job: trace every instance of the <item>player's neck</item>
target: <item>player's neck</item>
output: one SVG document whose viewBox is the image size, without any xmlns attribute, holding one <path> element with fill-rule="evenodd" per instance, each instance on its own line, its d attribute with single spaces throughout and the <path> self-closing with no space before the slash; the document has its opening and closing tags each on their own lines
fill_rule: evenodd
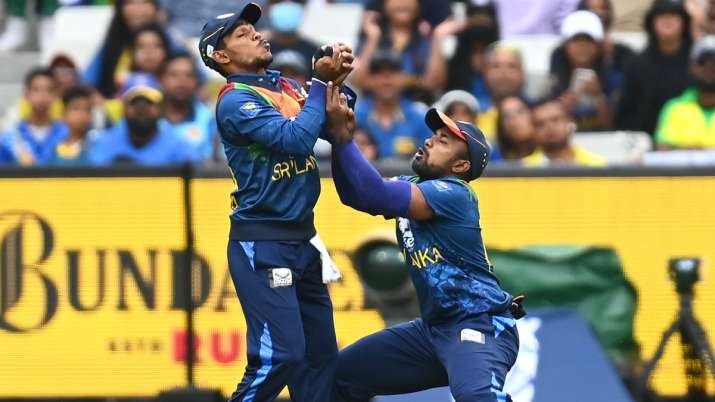
<svg viewBox="0 0 715 402">
<path fill-rule="evenodd" d="M 265 74 L 267 70 L 265 67 L 251 66 L 235 66 L 231 74 Z"/>
</svg>

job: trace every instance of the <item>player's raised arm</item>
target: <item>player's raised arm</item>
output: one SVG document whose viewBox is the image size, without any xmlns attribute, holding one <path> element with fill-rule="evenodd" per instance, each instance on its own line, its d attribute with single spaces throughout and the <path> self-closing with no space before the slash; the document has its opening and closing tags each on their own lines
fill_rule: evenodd
<svg viewBox="0 0 715 402">
<path fill-rule="evenodd" d="M 389 217 L 401 216 L 416 219 L 428 219 L 432 217 L 433 212 L 417 185 L 407 181 L 383 179 L 379 172 L 366 160 L 352 139 L 352 133 L 354 129 L 354 113 L 347 105 L 345 97 L 338 92 L 338 87 L 331 82 L 328 86 L 326 105 L 326 112 L 328 116 L 328 128 L 333 134 L 334 143 L 332 164 L 333 176 L 341 202 L 346 205 L 358 210 L 374 215 L 383 215 Z"/>
<path fill-rule="evenodd" d="M 340 45 L 336 43 L 329 55 L 325 54 L 316 60 L 310 92 L 302 109 L 293 119 L 288 118 L 275 107 L 275 101 L 249 86 L 238 86 L 236 91 L 229 91 L 221 97 L 218 106 L 218 119 L 226 137 L 233 137 L 240 142 L 243 136 L 272 150 L 300 156 L 307 156 L 311 153 L 325 120 L 325 82 L 329 79 L 344 79 L 351 70 L 352 55 Z M 222 50 L 216 50 L 213 57 L 220 60 Z M 257 32 L 253 31 L 247 34 L 261 35 Z"/>
</svg>

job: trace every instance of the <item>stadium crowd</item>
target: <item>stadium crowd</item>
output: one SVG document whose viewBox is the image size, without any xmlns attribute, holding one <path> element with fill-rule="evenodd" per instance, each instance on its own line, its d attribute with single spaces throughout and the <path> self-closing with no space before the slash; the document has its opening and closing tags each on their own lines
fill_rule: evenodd
<svg viewBox="0 0 715 402">
<path fill-rule="evenodd" d="M 466 0 L 458 17 L 450 0 L 365 0 L 360 34 L 357 40 L 355 70 L 348 83 L 361 93 L 356 109 L 356 142 L 369 160 L 408 159 L 431 133 L 424 122 L 424 113 L 431 104 L 455 119 L 477 123 L 490 142 L 492 162 L 539 166 L 554 164 L 605 166 L 608 159 L 573 142 L 576 132 L 610 132 L 618 130 L 648 133 L 654 151 L 679 150 L 702 151 L 715 147 L 715 1 L 653 0 L 646 13 L 643 26 L 648 38 L 645 48 L 638 53 L 613 38 L 614 9 L 611 0 Z M 205 0 L 179 1 L 139 0 L 93 1 L 37 1 L 40 42 L 50 40 L 51 30 L 43 24 L 61 4 L 113 4 L 115 14 L 91 62 L 82 69 L 67 55 L 57 54 L 48 65 L 31 69 L 24 78 L 24 96 L 5 114 L 0 142 L 0 165 L 107 165 L 117 163 L 156 165 L 186 162 L 220 163 L 224 157 L 214 117 L 217 77 L 208 76 L 188 39 L 197 35 L 205 19 L 225 12 L 225 2 Z M 269 38 L 274 59 L 271 67 L 305 86 L 311 74 L 311 56 L 317 44 L 299 34 L 306 2 L 273 0 L 257 2 L 267 11 L 258 28 Z M 549 79 L 537 95 L 529 92 L 523 52 L 509 40 L 510 36 L 556 34 L 562 38 L 550 57 Z M 12 52 L 20 46 L 27 34 L 25 1 L 6 0 L 7 21 L 0 39 L 0 52 Z M 329 144 L 315 145 L 318 157 L 329 157 Z M 451 40 L 453 51 L 444 51 Z"/>
</svg>

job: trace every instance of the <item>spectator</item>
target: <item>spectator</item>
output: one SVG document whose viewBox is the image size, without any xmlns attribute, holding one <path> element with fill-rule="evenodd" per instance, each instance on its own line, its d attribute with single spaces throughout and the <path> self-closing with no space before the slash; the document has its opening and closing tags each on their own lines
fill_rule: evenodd
<svg viewBox="0 0 715 402">
<path fill-rule="evenodd" d="M 9 163 L 15 163 L 23 166 L 44 164 L 53 156 L 55 148 L 67 135 L 66 127 L 60 122 L 52 119 L 50 115 L 51 106 L 57 98 L 56 86 L 52 74 L 48 69 L 38 68 L 30 71 L 25 78 L 25 98 L 30 106 L 31 112 L 27 119 L 23 119 L 2 136 L 0 140 L 0 162 Z"/>
<path fill-rule="evenodd" d="M 215 17 L 234 10 L 240 10 L 242 6 L 233 2 L 229 3 L 213 0 L 159 0 L 162 10 L 166 15 L 171 33 L 186 38 L 198 38 L 205 23 Z M 265 10 L 268 4 L 268 0 L 252 0 L 250 1 L 256 3 Z M 256 25 L 256 30 L 261 30 L 265 28 L 262 18 Z"/>
<path fill-rule="evenodd" d="M 477 98 L 481 107 L 487 109 L 491 108 L 491 98 L 484 77 L 485 60 L 488 47 L 499 40 L 499 30 L 495 6 L 492 1 L 488 0 L 481 2 L 470 2 L 467 6 L 467 19 L 464 30 L 458 34 L 456 49 L 454 55 L 449 62 L 447 89 L 461 89 L 469 92 Z"/>
<path fill-rule="evenodd" d="M 616 125 L 619 129 L 628 130 L 643 131 L 654 134 L 659 111 L 667 100 L 676 96 L 686 89 L 688 85 L 689 54 L 692 42 L 689 16 L 680 0 L 655 0 L 645 18 L 645 26 L 649 38 L 647 48 L 633 59 L 626 70 L 621 100 L 616 116 Z"/>
<path fill-rule="evenodd" d="M 186 141 L 192 147 L 192 152 L 197 160 L 207 161 L 213 159 L 216 155 L 214 147 L 217 129 L 213 111 L 197 99 L 198 83 L 198 77 L 194 61 L 189 54 L 179 54 L 169 58 L 161 76 L 161 84 L 164 96 L 164 116 L 168 122 L 174 134 Z"/>
<path fill-rule="evenodd" d="M 464 121 L 476 125 L 477 123 L 477 116 L 480 109 L 480 105 L 476 98 L 466 91 L 458 90 L 453 90 L 446 93 L 435 103 L 434 107 L 455 121 Z"/>
<path fill-rule="evenodd" d="M 307 90 L 307 84 L 310 72 L 310 64 L 305 62 L 304 59 L 298 52 L 291 50 L 284 50 L 278 53 L 275 53 L 271 67 L 280 71 L 282 76 L 293 79 L 299 83 L 301 87 Z"/>
<path fill-rule="evenodd" d="M 157 25 L 148 25 L 136 31 L 131 48 L 132 50 L 132 60 L 131 73 L 148 73 L 158 78 L 165 63 L 170 54 L 169 44 L 169 40 L 162 28 Z"/>
<path fill-rule="evenodd" d="M 103 43 L 89 65 L 83 76 L 83 81 L 93 86 L 106 98 L 113 98 L 117 93 L 119 78 L 130 69 L 132 62 L 130 48 L 134 33 L 146 25 L 159 23 L 159 10 L 157 0 L 116 0 L 114 4 L 114 14 Z M 171 47 L 174 51 L 178 46 L 172 43 Z"/>
<path fill-rule="evenodd" d="M 536 139 L 531 110 L 525 99 L 517 96 L 508 96 L 500 101 L 496 106 L 498 113 L 497 136 L 496 146 L 492 146 L 492 151 L 489 158 L 493 161 L 520 161 L 533 153 L 536 146 Z"/>
<path fill-rule="evenodd" d="M 134 73 L 127 76 L 119 92 L 121 94 L 125 93 L 131 86 L 140 85 L 160 89 L 160 84 L 158 80 L 154 75 L 145 73 Z M 124 110 L 125 100 L 121 98 L 114 98 L 104 101 L 102 105 L 108 121 L 109 126 L 116 124 L 124 117 Z"/>
<path fill-rule="evenodd" d="M 661 112 L 655 137 L 658 149 L 696 149 L 715 148 L 715 125 L 712 118 L 715 111 L 715 35 L 709 35 L 697 42 L 693 48 L 691 59 L 691 72 L 694 84 L 681 95 L 667 102 Z"/>
<path fill-rule="evenodd" d="M 502 0 L 497 3 L 498 13 L 501 31 L 501 37 L 506 39 L 518 35 L 548 34 L 555 35 L 559 33 L 562 23 L 566 16 L 573 12 L 576 8 L 579 0 Z"/>
<path fill-rule="evenodd" d="M 69 88 L 73 88 L 80 84 L 80 77 L 75 63 L 69 56 L 62 54 L 58 54 L 50 61 L 49 68 L 52 73 L 57 85 L 58 92 L 62 97 Z"/>
<path fill-rule="evenodd" d="M 539 149 L 523 160 L 524 166 L 538 166 L 567 164 L 596 167 L 606 165 L 606 161 L 603 157 L 599 156 L 571 143 L 572 137 L 576 129 L 576 125 L 562 103 L 557 100 L 547 100 L 534 106 L 532 110 L 535 133 Z"/>
<path fill-rule="evenodd" d="M 128 88 L 122 96 L 124 103 L 125 117 L 112 128 L 103 133 L 91 147 L 88 156 L 91 163 L 98 165 L 107 165 L 115 163 L 127 163 L 151 166 L 186 162 L 191 160 L 191 147 L 182 139 L 173 132 L 169 124 L 161 119 L 161 103 L 163 99 L 162 93 L 156 88 L 143 84 L 133 85 L 135 80 L 131 78 L 127 84 Z"/>
<path fill-rule="evenodd" d="M 441 39 L 454 31 L 455 27 L 454 21 L 446 21 L 445 25 L 441 25 L 435 28 L 435 33 L 438 39 L 433 41 L 420 27 L 420 5 L 418 0 L 384 0 L 382 13 L 366 12 L 363 19 L 363 32 L 357 47 L 357 56 L 353 78 L 356 85 L 364 89 L 370 87 L 371 78 L 369 74 L 372 57 L 380 50 L 392 51 L 400 56 L 402 61 L 402 70 L 406 76 L 406 86 L 412 92 L 426 97 L 430 96 L 432 91 L 442 88 L 446 80 L 446 62 L 441 51 Z"/>
<path fill-rule="evenodd" d="M 89 135 L 92 123 L 92 89 L 85 87 L 79 86 L 67 89 L 63 95 L 64 123 L 67 128 L 67 135 L 62 142 L 57 145 L 53 158 L 49 161 L 51 164 L 64 165 L 72 165 L 83 164 L 87 162 L 87 151 L 89 147 L 90 141 Z"/>
<path fill-rule="evenodd" d="M 75 64 L 67 56 L 59 55 L 51 60 L 49 68 L 54 78 L 57 88 L 57 97 L 50 107 L 50 118 L 53 120 L 61 120 L 63 115 L 62 100 L 60 99 L 66 89 L 77 83 L 77 76 L 73 77 L 73 71 L 76 75 L 76 70 L 73 70 Z M 28 119 L 32 111 L 32 109 L 26 98 L 22 97 L 18 102 L 17 109 L 8 111 L 8 116 L 5 120 L 11 124 L 15 123 L 19 120 L 24 120 Z"/>
<path fill-rule="evenodd" d="M 479 125 L 486 137 L 490 142 L 494 141 L 497 128 L 497 122 L 498 114 L 495 105 L 508 96 L 523 96 L 525 84 L 525 74 L 523 68 L 521 53 L 519 49 L 504 42 L 496 42 L 487 51 L 486 57 L 485 80 L 489 94 L 491 107 L 486 108 L 480 104 L 482 110 L 477 118 Z"/>
<path fill-rule="evenodd" d="M 54 57 L 50 62 L 49 69 L 53 76 L 57 87 L 57 96 L 50 108 L 50 116 L 51 120 L 62 120 L 64 115 L 62 98 L 67 90 L 80 84 L 80 79 L 74 63 L 68 56 L 60 54 Z M 24 97 L 18 101 L 17 106 L 9 108 L 4 119 L 7 125 L 11 125 L 15 124 L 19 121 L 28 119 L 33 109 Z M 104 128 L 106 120 L 103 110 L 103 106 L 100 102 L 95 105 L 93 113 L 93 128 Z"/>
<path fill-rule="evenodd" d="M 704 18 L 703 27 L 703 31 L 705 35 L 711 34 L 715 34 L 715 0 L 709 0 Z"/>
<path fill-rule="evenodd" d="M 614 105 L 618 94 L 621 75 L 606 66 L 602 49 L 604 33 L 601 21 L 597 15 L 589 11 L 581 10 L 571 14 L 563 21 L 562 34 L 566 42 L 554 50 L 551 59 L 551 71 L 553 84 L 552 96 L 559 96 L 567 109 L 574 116 L 580 129 L 591 131 L 611 129 L 612 121 L 609 99 L 613 99 Z"/>
<path fill-rule="evenodd" d="M 452 0 L 420 0 L 420 8 L 421 12 L 420 19 L 425 21 L 430 27 L 435 27 L 450 17 L 451 13 L 451 6 Z M 385 0 L 366 0 L 362 1 L 357 1 L 365 3 L 367 12 L 374 12 L 379 13 L 382 11 Z"/>
<path fill-rule="evenodd" d="M 612 28 L 614 16 L 613 4 L 611 0 L 581 0 L 579 6 L 579 10 L 585 10 L 590 11 L 597 15 L 601 21 L 604 31 L 604 36 L 601 47 L 603 60 L 605 67 L 619 73 L 619 80 L 616 87 L 622 87 L 622 82 L 626 67 L 628 63 L 634 55 L 633 51 L 628 47 L 622 44 L 614 42 L 612 35 Z"/>
<path fill-rule="evenodd" d="M 356 126 L 355 137 L 359 144 L 375 144 L 377 151 L 376 158 L 386 158 L 397 157 L 410 158 L 418 146 L 431 134 L 424 121 L 424 111 L 413 102 L 404 98 L 405 75 L 401 70 L 401 60 L 396 54 L 388 52 L 380 52 L 372 58 L 370 68 L 371 79 L 370 84 L 371 96 L 366 97 L 356 106 Z M 366 157 L 370 155 L 366 151 Z"/>
<path fill-rule="evenodd" d="M 312 57 L 318 45 L 311 41 L 301 36 L 298 31 L 303 21 L 304 5 L 291 1 L 280 0 L 272 5 L 269 10 L 270 28 L 270 38 L 268 39 L 271 45 L 271 51 L 275 56 L 285 50 L 292 50 L 298 52 L 309 67 L 312 63 Z"/>
</svg>

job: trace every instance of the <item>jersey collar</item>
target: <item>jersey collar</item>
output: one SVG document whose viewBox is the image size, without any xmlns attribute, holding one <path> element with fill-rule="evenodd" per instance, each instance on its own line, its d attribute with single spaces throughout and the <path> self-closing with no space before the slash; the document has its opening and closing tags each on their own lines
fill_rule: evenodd
<svg viewBox="0 0 715 402">
<path fill-rule="evenodd" d="M 232 74 L 227 77 L 227 81 L 231 83 L 235 82 L 242 83 L 247 85 L 263 87 L 269 89 L 279 89 L 279 84 L 280 72 L 273 70 L 267 70 L 265 74 L 239 73 Z"/>
</svg>

